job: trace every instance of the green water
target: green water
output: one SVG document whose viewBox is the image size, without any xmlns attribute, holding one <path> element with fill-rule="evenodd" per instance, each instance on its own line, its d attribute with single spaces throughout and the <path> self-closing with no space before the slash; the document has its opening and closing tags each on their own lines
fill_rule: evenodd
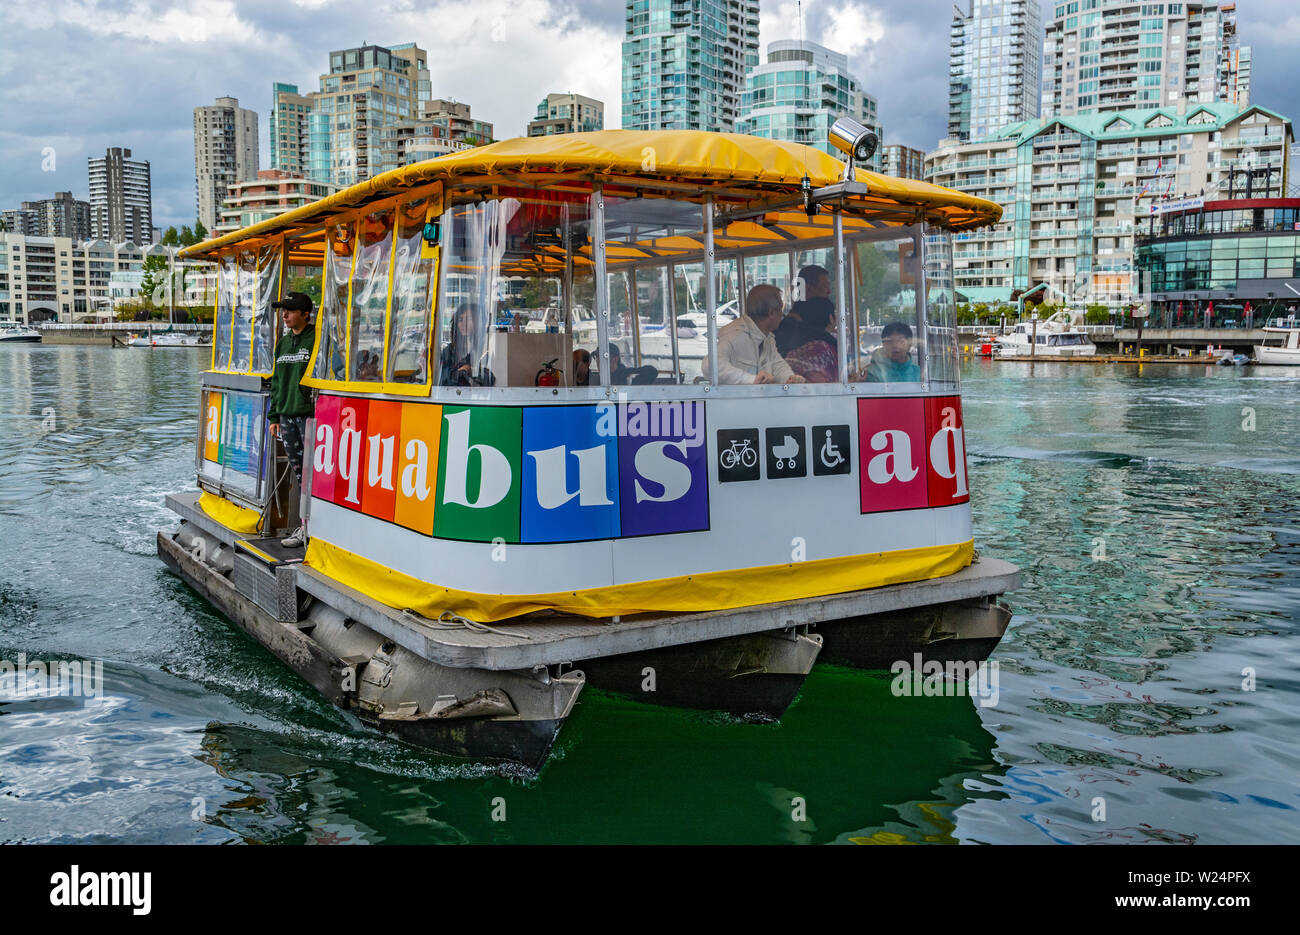
<svg viewBox="0 0 1300 935">
<path fill-rule="evenodd" d="M 999 649 L 999 702 L 981 708 L 970 698 L 895 698 L 887 675 L 818 666 L 781 724 L 747 724 L 717 715 L 652 707 L 585 689 L 545 771 L 535 777 L 442 759 L 372 733 L 332 706 L 189 591 L 155 557 L 153 531 L 174 524 L 161 495 L 191 486 L 200 352 L 39 346 L 0 348 L 0 659 L 103 659 L 105 687 L 100 703 L 17 694 L 0 682 L 0 841 L 283 842 L 935 842 L 1300 842 L 1300 687 L 1295 666 L 1300 597 L 1300 373 L 1284 368 L 1127 367 L 970 362 L 963 375 L 977 548 L 1024 566 L 1025 586 L 1007 599 L 1017 613 Z M 1243 670 L 1254 670 L 1255 691 L 1242 691 Z"/>
</svg>

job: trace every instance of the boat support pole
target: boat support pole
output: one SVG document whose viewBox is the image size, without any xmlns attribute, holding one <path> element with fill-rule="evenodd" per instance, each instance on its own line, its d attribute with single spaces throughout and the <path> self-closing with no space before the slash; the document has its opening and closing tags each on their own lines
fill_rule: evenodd
<svg viewBox="0 0 1300 935">
<path fill-rule="evenodd" d="M 593 260 L 595 279 L 595 291 L 598 352 L 603 355 L 599 372 L 602 386 L 606 388 L 606 395 L 612 379 L 611 366 L 608 358 L 609 338 L 609 301 L 606 265 L 605 225 L 603 186 L 597 186 L 594 195 L 593 230 Z"/>
<path fill-rule="evenodd" d="M 704 264 L 705 282 L 705 303 L 707 311 L 708 347 L 710 374 L 709 383 L 715 387 L 718 383 L 718 348 L 716 310 L 716 287 L 714 263 L 714 202 L 712 196 L 707 196 L 703 208 L 703 218 L 705 242 Z"/>
</svg>

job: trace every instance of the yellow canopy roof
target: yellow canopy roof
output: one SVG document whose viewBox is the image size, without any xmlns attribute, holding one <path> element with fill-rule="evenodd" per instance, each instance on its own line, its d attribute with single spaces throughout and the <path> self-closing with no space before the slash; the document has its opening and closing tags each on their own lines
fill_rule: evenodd
<svg viewBox="0 0 1300 935">
<path fill-rule="evenodd" d="M 738 206 L 797 193 L 806 175 L 814 189 L 839 182 L 844 168 L 840 160 L 808 145 L 742 135 L 691 131 L 605 131 L 512 139 L 395 169 L 277 217 L 185 249 L 183 257 L 207 257 L 235 244 L 318 227 L 335 215 L 398 194 L 441 183 L 451 188 L 488 188 L 494 185 L 539 187 L 603 183 L 614 193 L 657 193 L 695 200 L 711 194 L 721 203 Z M 843 202 L 846 211 L 887 225 L 923 221 L 957 231 L 993 224 L 1001 217 L 1001 207 L 993 202 L 920 181 L 901 179 L 858 169 L 855 178 L 868 186 L 867 195 L 853 195 Z M 790 210 L 792 225 L 797 215 L 807 227 L 808 220 L 801 210 Z"/>
</svg>

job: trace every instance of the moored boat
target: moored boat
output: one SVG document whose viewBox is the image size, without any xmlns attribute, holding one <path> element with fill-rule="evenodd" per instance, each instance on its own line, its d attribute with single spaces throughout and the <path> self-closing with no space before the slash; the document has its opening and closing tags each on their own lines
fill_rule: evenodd
<svg viewBox="0 0 1300 935">
<path fill-rule="evenodd" d="M 1270 319 L 1263 329 L 1265 335 L 1264 344 L 1254 346 L 1254 362 L 1258 364 L 1290 366 L 1300 366 L 1300 321 L 1294 318 L 1286 319 Z M 1277 341 L 1276 345 L 1268 343 L 1270 339 Z"/>
<path fill-rule="evenodd" d="M 182 527 L 158 533 L 159 555 L 213 603 L 325 694 L 370 724 L 441 752 L 541 765 L 586 681 L 656 702 L 780 717 L 825 645 L 865 665 L 905 649 L 979 661 L 991 652 L 1009 619 L 994 597 L 1017 586 L 1018 570 L 993 558 L 975 562 L 958 370 L 949 232 L 994 223 L 997 205 L 935 186 L 855 169 L 866 139 L 849 125 L 848 165 L 814 148 L 724 133 L 611 131 L 506 141 L 395 170 L 317 202 L 184 251 L 219 265 L 212 368 L 204 377 L 196 462 L 199 492 L 167 497 Z M 776 361 L 769 383 L 737 367 L 727 349 L 777 299 L 794 299 L 794 271 L 812 263 L 828 271 L 837 318 L 816 340 L 829 345 L 836 372 L 808 381 Z M 316 392 L 299 492 L 265 420 L 276 324 L 270 303 L 316 269 L 321 299 L 305 384 Z M 278 540 L 303 517 L 310 535 L 305 550 Z M 579 385 L 574 350 L 593 352 L 589 385 Z M 735 295 L 737 319 L 720 321 L 721 295 Z M 543 319 L 545 331 L 512 325 Z"/>
<path fill-rule="evenodd" d="M 42 335 L 39 331 L 21 323 L 13 323 L 5 322 L 0 324 L 0 343 L 40 343 Z"/>
<path fill-rule="evenodd" d="M 996 338 L 996 357 L 1066 357 L 1096 356 L 1096 346 L 1078 323 L 1075 314 L 1063 309 L 1038 322 L 1019 322 L 1008 333 Z"/>
</svg>

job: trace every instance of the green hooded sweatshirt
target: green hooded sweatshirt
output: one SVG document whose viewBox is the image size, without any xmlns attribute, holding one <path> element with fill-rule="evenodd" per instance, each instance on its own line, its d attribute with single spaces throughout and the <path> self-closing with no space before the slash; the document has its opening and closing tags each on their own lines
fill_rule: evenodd
<svg viewBox="0 0 1300 935">
<path fill-rule="evenodd" d="M 314 342 L 314 329 L 309 326 L 296 336 L 291 330 L 281 336 L 275 345 L 273 374 L 271 380 L 270 408 L 268 414 L 269 423 L 275 424 L 285 417 L 309 416 L 314 412 L 308 389 L 300 385 L 310 360 Z"/>
</svg>

